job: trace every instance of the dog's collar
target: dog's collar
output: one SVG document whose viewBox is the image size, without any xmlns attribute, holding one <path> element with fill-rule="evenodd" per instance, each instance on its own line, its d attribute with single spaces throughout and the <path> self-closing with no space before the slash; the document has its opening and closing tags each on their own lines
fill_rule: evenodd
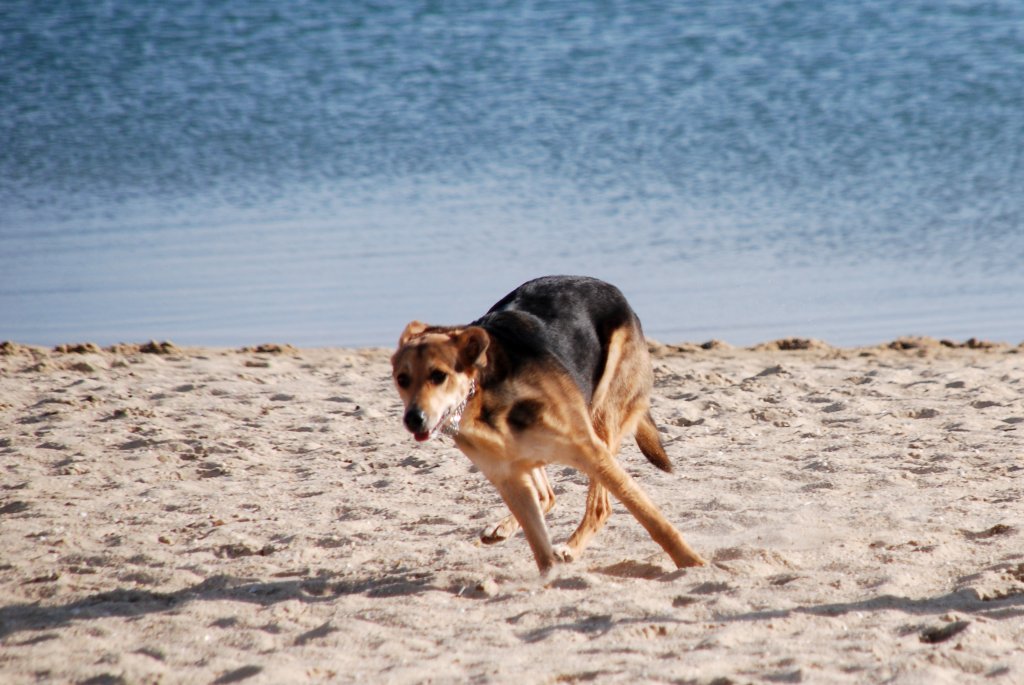
<svg viewBox="0 0 1024 685">
<path fill-rule="evenodd" d="M 448 419 L 441 428 L 440 432 L 445 435 L 453 438 L 458 435 L 462 416 L 470 399 L 475 395 L 475 380 L 471 380 L 471 384 L 468 393 L 462 402 L 450 411 L 450 414 Z"/>
</svg>

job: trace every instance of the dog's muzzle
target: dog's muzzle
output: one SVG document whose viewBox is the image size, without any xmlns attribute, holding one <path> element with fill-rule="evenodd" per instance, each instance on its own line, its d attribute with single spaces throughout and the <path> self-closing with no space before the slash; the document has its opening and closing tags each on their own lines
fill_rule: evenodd
<svg viewBox="0 0 1024 685">
<path fill-rule="evenodd" d="M 414 405 L 407 410 L 403 418 L 403 422 L 408 430 L 412 432 L 416 441 L 421 442 L 428 440 L 439 433 L 452 437 L 456 436 L 459 432 L 459 427 L 463 413 L 469 401 L 475 395 L 475 382 L 473 382 L 466 397 L 457 405 L 447 410 L 433 428 L 429 428 L 427 414 L 420 408 Z"/>
<path fill-rule="evenodd" d="M 403 420 L 404 424 L 409 431 L 415 434 L 427 432 L 428 428 L 427 422 L 428 418 L 425 412 L 420 408 L 413 406 L 405 414 Z"/>
</svg>

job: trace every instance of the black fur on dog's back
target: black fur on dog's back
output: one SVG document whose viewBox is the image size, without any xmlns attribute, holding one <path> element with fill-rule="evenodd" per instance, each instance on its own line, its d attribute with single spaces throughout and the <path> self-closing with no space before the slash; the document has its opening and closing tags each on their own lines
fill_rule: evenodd
<svg viewBox="0 0 1024 685">
<path fill-rule="evenodd" d="M 575 381 L 589 404 L 604 369 L 611 333 L 622 326 L 632 323 L 641 331 L 639 320 L 618 288 L 597 279 L 578 276 L 548 276 L 527 282 L 501 299 L 482 317 L 471 324 L 484 328 L 505 351 L 506 373 L 498 373 L 502 378 L 514 373 L 522 362 L 553 356 Z"/>
<path fill-rule="evenodd" d="M 482 317 L 471 324 L 484 328 L 495 341 L 493 363 L 481 380 L 484 389 L 494 389 L 528 362 L 554 359 L 575 382 L 589 406 L 605 368 L 610 340 L 614 331 L 624 326 L 634 326 L 637 334 L 643 338 L 641 322 L 617 287 L 594 278 L 575 276 L 549 276 L 527 282 L 501 299 Z M 650 462 L 660 469 L 669 472 L 673 469 L 651 416 L 648 411 L 640 420 L 635 437 L 640 450 Z"/>
</svg>

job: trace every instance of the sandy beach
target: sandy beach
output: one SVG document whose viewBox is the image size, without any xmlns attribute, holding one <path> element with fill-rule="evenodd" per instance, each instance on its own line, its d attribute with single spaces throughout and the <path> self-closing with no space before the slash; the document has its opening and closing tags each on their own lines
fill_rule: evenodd
<svg viewBox="0 0 1024 685">
<path fill-rule="evenodd" d="M 0 347 L 0 683 L 507 683 L 1015 683 L 1024 682 L 1024 347 L 912 339 L 872 348 L 838 349 L 813 341 L 790 339 L 743 350 L 723 344 L 652 345 L 656 377 L 653 411 L 676 469 L 671 475 L 655 470 L 630 443 L 620 461 L 710 565 L 680 572 L 621 506 L 581 560 L 540 578 L 522 534 L 499 546 L 481 546 L 477 533 L 506 512 L 495 491 L 446 438 L 417 445 L 400 425 L 400 404 L 390 382 L 389 350 L 301 349 L 276 344 L 245 349 L 179 348 L 169 343 L 115 346 L 71 345 L 52 350 L 9 344 Z M 586 483 L 575 471 L 549 470 L 559 501 L 548 520 L 556 542 L 566 539 L 582 512 Z"/>
</svg>

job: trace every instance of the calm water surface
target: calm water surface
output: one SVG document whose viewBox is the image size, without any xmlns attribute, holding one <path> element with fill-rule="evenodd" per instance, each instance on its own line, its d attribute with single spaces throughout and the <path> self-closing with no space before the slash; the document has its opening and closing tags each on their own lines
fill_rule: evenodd
<svg viewBox="0 0 1024 685">
<path fill-rule="evenodd" d="M 181 344 L 239 345 L 272 340 L 304 345 L 390 345 L 411 317 L 445 323 L 468 322 L 518 283 L 544 273 L 587 273 L 614 281 L 630 296 L 650 336 L 668 341 L 724 338 L 739 345 L 789 335 L 821 337 L 838 344 L 873 343 L 907 333 L 1024 341 L 1024 3 L 869 0 L 854 3 L 782 2 L 361 2 L 234 0 L 168 3 L 120 0 L 88 3 L 3 0 L 0 13 L 0 337 L 41 344 L 169 338 Z"/>
</svg>

